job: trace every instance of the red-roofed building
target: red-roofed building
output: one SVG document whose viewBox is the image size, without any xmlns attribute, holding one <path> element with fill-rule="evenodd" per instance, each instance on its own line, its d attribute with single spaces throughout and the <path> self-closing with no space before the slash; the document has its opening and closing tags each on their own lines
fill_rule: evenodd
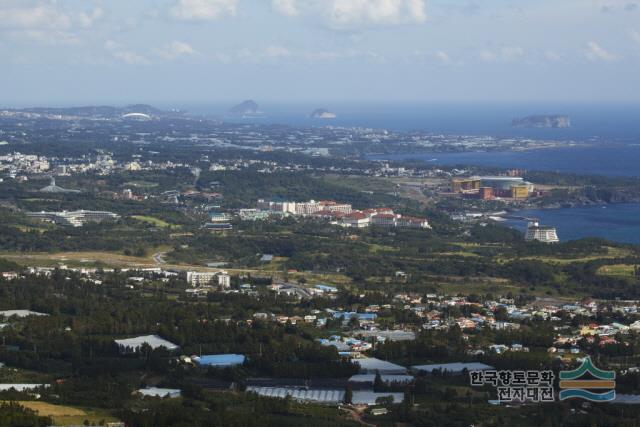
<svg viewBox="0 0 640 427">
<path fill-rule="evenodd" d="M 382 213 L 378 214 L 372 216 L 370 221 L 372 225 L 387 227 L 395 227 L 397 218 L 399 215 Z"/>
<path fill-rule="evenodd" d="M 334 211 L 325 209 L 317 212 L 313 214 L 313 216 L 325 218 L 330 219 L 338 219 L 343 217 L 348 214 L 340 211 Z"/>
<path fill-rule="evenodd" d="M 361 228 L 368 227 L 370 222 L 370 218 L 362 212 L 353 212 L 348 214 L 343 217 L 342 221 L 345 226 L 357 228 Z"/>
</svg>

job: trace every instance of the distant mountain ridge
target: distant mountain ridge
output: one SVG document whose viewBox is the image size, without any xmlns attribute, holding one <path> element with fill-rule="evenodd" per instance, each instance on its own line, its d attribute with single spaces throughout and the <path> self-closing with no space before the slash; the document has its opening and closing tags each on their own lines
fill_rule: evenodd
<svg viewBox="0 0 640 427">
<path fill-rule="evenodd" d="M 89 106 L 67 107 L 33 107 L 16 109 L 12 109 L 12 111 L 27 113 L 57 115 L 87 117 L 92 117 L 115 118 L 120 117 L 126 114 L 135 113 L 146 114 L 150 116 L 173 116 L 185 114 L 184 112 L 176 111 L 165 111 L 146 104 L 133 104 L 122 107 L 108 106 Z"/>
</svg>

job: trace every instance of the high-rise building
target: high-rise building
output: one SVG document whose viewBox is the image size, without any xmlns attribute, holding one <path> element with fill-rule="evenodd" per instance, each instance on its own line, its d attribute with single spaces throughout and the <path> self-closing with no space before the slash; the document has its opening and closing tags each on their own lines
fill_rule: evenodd
<svg viewBox="0 0 640 427">
<path fill-rule="evenodd" d="M 540 226 L 537 221 L 533 221 L 528 223 L 527 232 L 526 230 L 525 239 L 527 241 L 539 241 L 545 243 L 556 243 L 560 241 L 557 235 L 556 228 L 552 227 L 544 226 Z"/>
</svg>

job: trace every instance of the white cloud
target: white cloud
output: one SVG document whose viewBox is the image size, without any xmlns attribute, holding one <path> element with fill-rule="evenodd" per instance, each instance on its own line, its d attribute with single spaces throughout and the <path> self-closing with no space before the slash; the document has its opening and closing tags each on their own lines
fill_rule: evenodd
<svg viewBox="0 0 640 427">
<path fill-rule="evenodd" d="M 374 51 L 350 49 L 335 51 L 330 51 L 326 50 L 322 51 L 306 51 L 296 55 L 305 60 L 312 62 L 331 62 L 339 60 L 353 60 L 359 63 L 363 61 L 379 63 L 384 63 L 387 59 L 382 55 Z"/>
<path fill-rule="evenodd" d="M 363 61 L 379 63 L 386 62 L 386 58 L 378 53 L 373 51 L 363 51 L 351 49 L 334 51 L 328 50 L 313 51 L 299 50 L 292 50 L 286 47 L 278 45 L 270 45 L 262 49 L 254 49 L 244 48 L 231 51 L 217 53 L 211 56 L 216 60 L 225 64 L 237 63 L 254 64 L 267 63 L 272 64 L 281 61 L 291 61 L 298 62 L 302 61 L 311 63 L 330 62 L 341 60 L 357 60 L 359 64 Z"/>
<path fill-rule="evenodd" d="M 441 50 L 438 50 L 435 54 L 436 59 L 441 63 L 444 64 L 450 64 L 453 62 L 449 54 Z"/>
<path fill-rule="evenodd" d="M 98 7 L 89 13 L 83 12 L 79 13 L 77 18 L 80 25 L 84 28 L 88 28 L 92 27 L 94 23 L 102 17 L 104 13 L 102 8 Z"/>
<path fill-rule="evenodd" d="M 145 57 L 137 53 L 130 50 L 118 43 L 112 40 L 107 40 L 104 45 L 104 48 L 111 53 L 112 57 L 117 60 L 125 63 L 131 65 L 149 65 L 151 62 Z"/>
<path fill-rule="evenodd" d="M 348 30 L 377 25 L 394 25 L 425 22 L 427 18 L 426 9 L 426 0 L 271 0 L 272 9 L 280 14 L 291 17 L 301 15 L 312 17 L 319 17 L 329 28 L 341 30 Z"/>
<path fill-rule="evenodd" d="M 120 45 L 116 42 L 112 40 L 107 40 L 104 44 L 104 48 L 111 51 L 115 50 L 120 48 Z"/>
<path fill-rule="evenodd" d="M 545 59 L 549 61 L 556 61 L 560 60 L 562 56 L 558 53 L 554 51 L 548 50 L 543 53 Z"/>
<path fill-rule="evenodd" d="M 303 58 L 312 61 L 333 61 L 350 56 L 347 52 L 347 54 L 341 52 L 331 51 L 311 51 L 303 53 Z"/>
<path fill-rule="evenodd" d="M 41 30 L 48 29 L 69 29 L 72 24 L 72 20 L 71 16 L 60 11 L 52 4 L 45 3 L 33 6 L 0 8 L 0 27 L 11 29 L 37 29 Z"/>
<path fill-rule="evenodd" d="M 297 16 L 299 13 L 297 2 L 297 0 L 272 0 L 272 8 L 277 12 L 283 15 L 288 16 Z"/>
<path fill-rule="evenodd" d="M 424 0 L 325 0 L 321 3 L 328 12 L 330 23 L 333 27 L 340 28 L 346 28 L 363 25 L 380 24 L 422 23 L 427 19 L 426 10 L 426 4 Z"/>
<path fill-rule="evenodd" d="M 285 47 L 276 45 L 271 45 L 261 50 L 252 50 L 246 47 L 229 52 L 219 53 L 213 57 L 224 64 L 234 63 L 246 63 L 255 64 L 267 61 L 271 62 L 294 56 L 294 53 Z"/>
<path fill-rule="evenodd" d="M 478 52 L 478 56 L 482 62 L 511 62 L 516 61 L 524 57 L 525 53 L 524 49 L 519 46 L 505 46 L 498 49 L 483 49 Z"/>
<path fill-rule="evenodd" d="M 587 43 L 587 49 L 584 51 L 585 57 L 591 61 L 604 61 L 609 62 L 613 61 L 617 59 L 616 55 L 608 51 L 595 42 L 592 41 Z"/>
<path fill-rule="evenodd" d="M 493 62 L 497 60 L 498 59 L 496 54 L 492 51 L 488 50 L 481 50 L 478 54 L 481 60 L 485 62 Z"/>
<path fill-rule="evenodd" d="M 287 49 L 281 46 L 270 46 L 265 49 L 264 55 L 269 58 L 282 58 L 287 57 L 291 55 L 291 52 Z"/>
<path fill-rule="evenodd" d="M 173 60 L 182 57 L 194 56 L 199 54 L 192 46 L 187 43 L 176 40 L 164 46 L 163 48 L 155 50 L 155 53 L 162 58 L 168 60 Z"/>
<path fill-rule="evenodd" d="M 132 65 L 146 65 L 151 64 L 149 60 L 143 56 L 131 51 L 113 51 L 113 57 L 127 64 Z"/>
<path fill-rule="evenodd" d="M 633 30 L 629 30 L 629 35 L 634 42 L 640 46 L 640 31 L 635 30 L 631 29 Z"/>
<path fill-rule="evenodd" d="M 206 21 L 215 20 L 227 16 L 234 16 L 237 12 L 237 6 L 238 0 L 178 0 L 170 10 L 170 15 L 177 19 L 188 21 Z"/>
<path fill-rule="evenodd" d="M 69 45 L 79 45 L 82 41 L 80 37 L 73 32 L 53 29 L 42 30 L 28 29 L 10 31 L 8 34 L 11 39 L 18 41 L 25 41 L 48 46 Z"/>
<path fill-rule="evenodd" d="M 79 44 L 82 40 L 78 32 L 89 29 L 103 16 L 102 8 L 95 8 L 89 12 L 82 11 L 78 12 L 73 12 L 64 8 L 64 4 L 53 0 L 46 0 L 35 2 L 0 1 L 0 32 L 6 32 L 13 41 L 23 41 L 49 45 L 68 44 Z"/>
</svg>

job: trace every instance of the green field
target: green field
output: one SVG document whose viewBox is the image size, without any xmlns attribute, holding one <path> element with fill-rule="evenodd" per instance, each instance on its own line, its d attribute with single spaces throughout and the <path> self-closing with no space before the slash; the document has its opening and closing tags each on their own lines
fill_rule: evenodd
<svg viewBox="0 0 640 427">
<path fill-rule="evenodd" d="M 151 224 L 158 227 L 165 228 L 170 227 L 173 225 L 171 224 L 158 218 L 150 216 L 136 215 L 132 216 L 131 217 L 131 218 L 144 222 Z"/>
<path fill-rule="evenodd" d="M 634 277 L 635 273 L 636 265 L 616 264 L 613 265 L 609 265 L 601 267 L 598 271 L 598 275 L 618 276 L 627 277 Z"/>
</svg>

